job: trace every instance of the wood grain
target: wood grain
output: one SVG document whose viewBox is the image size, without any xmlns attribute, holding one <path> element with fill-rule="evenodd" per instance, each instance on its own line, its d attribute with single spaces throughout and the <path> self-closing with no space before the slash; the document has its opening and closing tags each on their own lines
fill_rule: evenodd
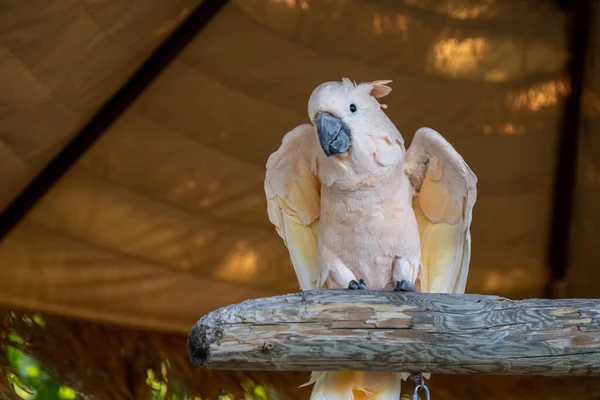
<svg viewBox="0 0 600 400">
<path fill-rule="evenodd" d="M 194 366 L 214 369 L 251 370 L 321 371 L 334 370 L 425 372 L 439 374 L 491 374 L 557 376 L 600 376 L 600 299 L 564 299 L 558 300 L 534 299 L 515 301 L 494 296 L 337 290 L 318 290 L 245 301 L 219 309 L 201 318 L 194 326 L 188 337 L 188 350 Z"/>
</svg>

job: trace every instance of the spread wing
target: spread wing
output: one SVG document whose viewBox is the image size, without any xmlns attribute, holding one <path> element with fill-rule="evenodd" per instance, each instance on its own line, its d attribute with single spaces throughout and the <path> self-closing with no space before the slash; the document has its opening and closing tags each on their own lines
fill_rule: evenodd
<svg viewBox="0 0 600 400">
<path fill-rule="evenodd" d="M 423 273 L 421 280 L 421 291 L 443 293 L 464 293 L 465 289 L 471 253 L 471 244 L 470 229 L 473 207 L 476 200 L 476 190 L 477 178 L 456 150 L 437 132 L 428 128 L 421 128 L 416 133 L 406 155 L 405 171 L 417 192 L 413 201 L 413 208 L 417 217 L 421 242 Z"/>
<path fill-rule="evenodd" d="M 269 218 L 284 241 L 289 251 L 293 266 L 302 290 L 316 289 L 316 283 L 318 263 L 318 246 L 317 242 L 319 225 L 320 205 L 320 184 L 316 176 L 317 160 L 317 147 L 316 136 L 313 125 L 305 124 L 297 127 L 286 134 L 279 149 L 269 157 L 266 167 L 265 191 L 267 199 L 268 213 Z"/>
</svg>

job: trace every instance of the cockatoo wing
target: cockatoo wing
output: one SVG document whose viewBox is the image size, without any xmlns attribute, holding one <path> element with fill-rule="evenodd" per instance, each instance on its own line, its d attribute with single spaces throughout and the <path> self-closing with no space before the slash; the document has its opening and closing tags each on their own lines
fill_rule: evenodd
<svg viewBox="0 0 600 400">
<path fill-rule="evenodd" d="M 297 127 L 285 135 L 278 150 L 269 157 L 266 166 L 265 191 L 267 199 L 268 215 L 288 249 L 293 266 L 302 290 L 308 290 L 317 288 L 316 282 L 318 263 L 318 237 L 320 206 L 320 184 L 316 175 L 317 167 L 317 143 L 315 129 L 311 124 L 304 124 Z"/>
<path fill-rule="evenodd" d="M 460 155 L 438 132 L 428 128 L 421 128 L 416 133 L 406 154 L 405 171 L 417 193 L 412 201 L 419 228 L 422 256 L 423 271 L 420 288 L 421 292 L 452 293 L 464 293 L 465 289 L 471 254 L 471 245 L 470 228 L 474 204 L 476 200 L 476 190 L 477 178 Z"/>
</svg>

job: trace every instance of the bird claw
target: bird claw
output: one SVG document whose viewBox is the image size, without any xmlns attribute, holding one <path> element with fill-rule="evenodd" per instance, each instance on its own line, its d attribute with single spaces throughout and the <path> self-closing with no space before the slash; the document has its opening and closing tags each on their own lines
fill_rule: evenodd
<svg viewBox="0 0 600 400">
<path fill-rule="evenodd" d="M 356 280 L 352 280 L 349 282 L 348 289 L 353 290 L 365 289 L 367 288 L 365 283 L 364 280 L 361 279 L 357 282 Z"/>
<path fill-rule="evenodd" d="M 412 282 L 403 279 L 403 280 L 396 281 L 396 283 L 394 287 L 394 291 L 403 292 L 415 292 L 417 291 L 415 286 Z"/>
</svg>

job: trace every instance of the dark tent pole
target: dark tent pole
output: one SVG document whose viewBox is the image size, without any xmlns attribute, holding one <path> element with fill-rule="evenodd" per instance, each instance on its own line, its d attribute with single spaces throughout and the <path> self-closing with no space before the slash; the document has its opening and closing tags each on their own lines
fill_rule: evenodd
<svg viewBox="0 0 600 400">
<path fill-rule="evenodd" d="M 2 240 L 11 229 L 18 224 L 29 211 L 49 190 L 80 158 L 93 144 L 145 90 L 149 85 L 181 51 L 218 13 L 228 2 L 228 0 L 204 0 L 190 15 L 152 54 L 120 89 L 109 99 L 91 119 L 73 138 L 48 164 L 0 215 L 0 240 Z"/>
<path fill-rule="evenodd" d="M 569 45 L 571 56 L 567 69 L 571 82 L 571 91 L 565 102 L 557 146 L 557 161 L 555 177 L 552 210 L 550 218 L 550 232 L 548 254 L 548 264 L 550 271 L 550 280 L 545 297 L 565 297 L 564 282 L 566 277 L 569 259 L 570 229 L 573 205 L 576 171 L 578 138 L 580 126 L 580 115 L 587 57 L 592 20 L 593 9 L 592 4 L 595 0 L 577 0 L 575 1 L 559 1 L 559 5 L 569 13 Z"/>
</svg>

